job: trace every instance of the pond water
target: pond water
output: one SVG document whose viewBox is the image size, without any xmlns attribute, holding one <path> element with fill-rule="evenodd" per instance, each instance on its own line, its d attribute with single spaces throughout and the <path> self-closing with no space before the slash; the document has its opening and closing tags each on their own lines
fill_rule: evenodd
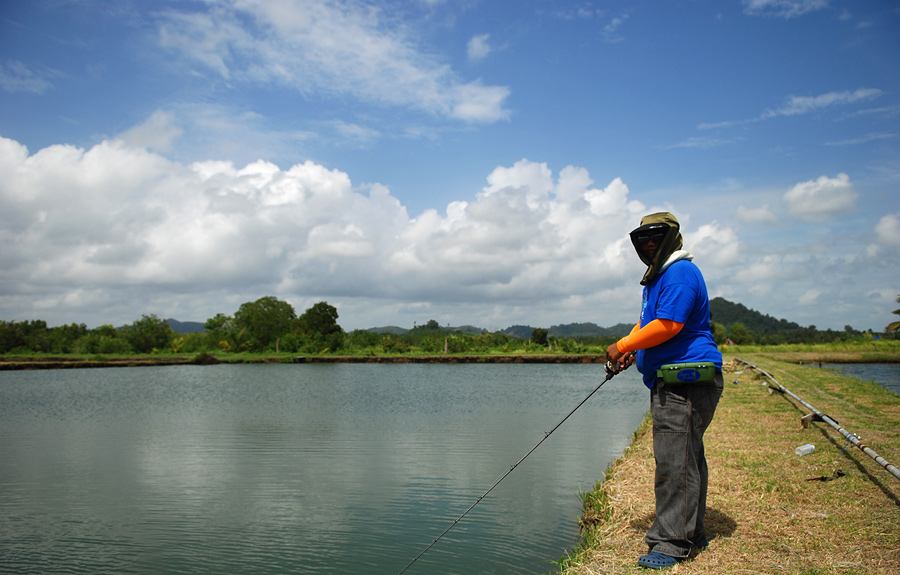
<svg viewBox="0 0 900 575">
<path fill-rule="evenodd" d="M 844 364 L 831 364 L 823 363 L 816 365 L 850 377 L 854 377 L 864 381 L 873 381 L 895 393 L 900 393 L 900 363 L 866 363 Z"/>
<path fill-rule="evenodd" d="M 341 364 L 333 365 L 227 365 L 0 372 L 0 572 L 23 574 L 395 574 L 403 569 L 605 377 L 601 365 L 517 365 Z M 554 562 L 578 541 L 579 491 L 590 490 L 612 460 L 621 454 L 648 408 L 648 394 L 634 369 L 614 377 L 409 570 L 409 574 L 535 574 L 553 572 Z"/>
</svg>

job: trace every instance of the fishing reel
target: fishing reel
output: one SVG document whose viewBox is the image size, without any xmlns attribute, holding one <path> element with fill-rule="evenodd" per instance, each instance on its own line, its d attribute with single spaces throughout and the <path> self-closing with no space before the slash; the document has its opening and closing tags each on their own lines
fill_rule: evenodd
<svg viewBox="0 0 900 575">
<path fill-rule="evenodd" d="M 629 360 L 635 355 L 633 351 L 620 358 L 620 362 L 613 362 L 607 361 L 605 365 L 605 370 L 609 377 L 612 377 L 630 366 Z"/>
</svg>

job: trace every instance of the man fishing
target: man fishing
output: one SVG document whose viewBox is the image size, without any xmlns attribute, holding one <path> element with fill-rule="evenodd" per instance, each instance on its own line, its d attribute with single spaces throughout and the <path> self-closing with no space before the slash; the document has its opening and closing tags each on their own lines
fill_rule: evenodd
<svg viewBox="0 0 900 575">
<path fill-rule="evenodd" d="M 630 236 L 639 257 L 648 267 L 641 281 L 643 292 L 640 320 L 629 335 L 608 347 L 605 359 L 622 370 L 635 363 L 651 393 L 651 408 L 654 456 L 656 461 L 655 482 L 656 519 L 644 538 L 650 550 L 637 561 L 640 566 L 656 569 L 672 567 L 710 544 L 703 528 L 709 475 L 704 452 L 703 435 L 712 419 L 723 389 L 722 360 L 710 329 L 709 299 L 704 279 L 689 252 L 682 249 L 683 241 L 677 219 L 667 211 L 645 216 Z"/>
</svg>

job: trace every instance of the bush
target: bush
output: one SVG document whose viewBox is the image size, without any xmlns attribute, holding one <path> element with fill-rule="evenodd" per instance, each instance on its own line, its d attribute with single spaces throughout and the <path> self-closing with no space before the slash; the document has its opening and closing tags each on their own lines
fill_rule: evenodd
<svg viewBox="0 0 900 575">
<path fill-rule="evenodd" d="M 105 354 L 125 354 L 130 353 L 133 351 L 128 341 L 120 338 L 112 338 L 101 336 L 97 346 L 96 353 Z"/>
</svg>

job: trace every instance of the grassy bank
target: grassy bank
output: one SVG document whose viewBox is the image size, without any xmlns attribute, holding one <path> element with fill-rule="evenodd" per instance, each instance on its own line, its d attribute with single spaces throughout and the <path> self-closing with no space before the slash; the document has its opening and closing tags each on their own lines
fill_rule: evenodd
<svg viewBox="0 0 900 575">
<path fill-rule="evenodd" d="M 825 423 L 812 423 L 804 429 L 799 419 L 809 411 L 783 394 L 770 392 L 759 372 L 740 366 L 726 374 L 726 389 L 707 436 L 706 445 L 710 474 L 707 525 L 711 545 L 704 553 L 665 572 L 676 574 L 744 573 L 775 574 L 900 574 L 900 481 Z M 583 546 L 562 562 L 564 575 L 648 573 L 635 565 L 637 558 L 647 550 L 642 538 L 654 517 L 652 435 L 646 420 L 626 453 L 609 468 L 605 480 L 584 497 Z M 836 375 L 828 371 L 786 361 L 782 354 L 748 352 L 737 356 L 768 372 L 793 393 L 837 421 L 889 462 L 900 467 L 900 397 L 875 384 Z M 815 444 L 815 452 L 803 457 L 794 454 L 795 447 L 807 443 Z M 728 352 L 726 363 L 736 356 Z"/>
<path fill-rule="evenodd" d="M 174 353 L 169 350 L 145 354 L 84 354 L 12 353 L 0 355 L 0 370 L 21 369 L 43 369 L 159 365 L 173 365 L 231 363 L 414 363 L 602 363 L 605 346 L 579 345 L 572 349 L 559 345 L 546 347 L 529 344 L 515 349 L 505 346 L 477 351 L 433 351 L 411 350 L 403 352 L 375 352 L 370 349 L 351 349 L 334 352 L 311 354 L 263 352 L 259 353 L 247 352 L 231 353 L 218 350 L 189 353 Z M 798 363 L 835 362 L 900 362 L 900 340 L 870 340 L 863 341 L 837 342 L 822 344 L 793 344 L 773 346 L 733 346 L 725 351 L 730 355 L 754 355 L 762 353 L 771 358 Z"/>
<path fill-rule="evenodd" d="M 773 346 L 762 346 L 734 345 L 725 348 L 725 353 L 730 356 L 758 355 L 762 354 L 769 358 L 796 363 L 895 363 L 900 362 L 900 340 L 891 339 L 889 340 L 870 340 L 866 342 L 836 342 L 821 344 L 789 344 Z"/>
<path fill-rule="evenodd" d="M 175 354 L 171 353 L 111 356 L 101 355 L 56 354 L 40 355 L 12 355 L 0 356 L 0 371 L 35 369 L 58 369 L 186 365 L 286 363 L 584 363 L 605 363 L 605 356 L 601 354 L 549 353 L 538 353 L 430 354 L 426 355 L 410 354 L 349 355 L 331 354 L 298 355 L 294 354 L 259 354 L 244 352 L 240 353 L 225 353 Z"/>
</svg>

